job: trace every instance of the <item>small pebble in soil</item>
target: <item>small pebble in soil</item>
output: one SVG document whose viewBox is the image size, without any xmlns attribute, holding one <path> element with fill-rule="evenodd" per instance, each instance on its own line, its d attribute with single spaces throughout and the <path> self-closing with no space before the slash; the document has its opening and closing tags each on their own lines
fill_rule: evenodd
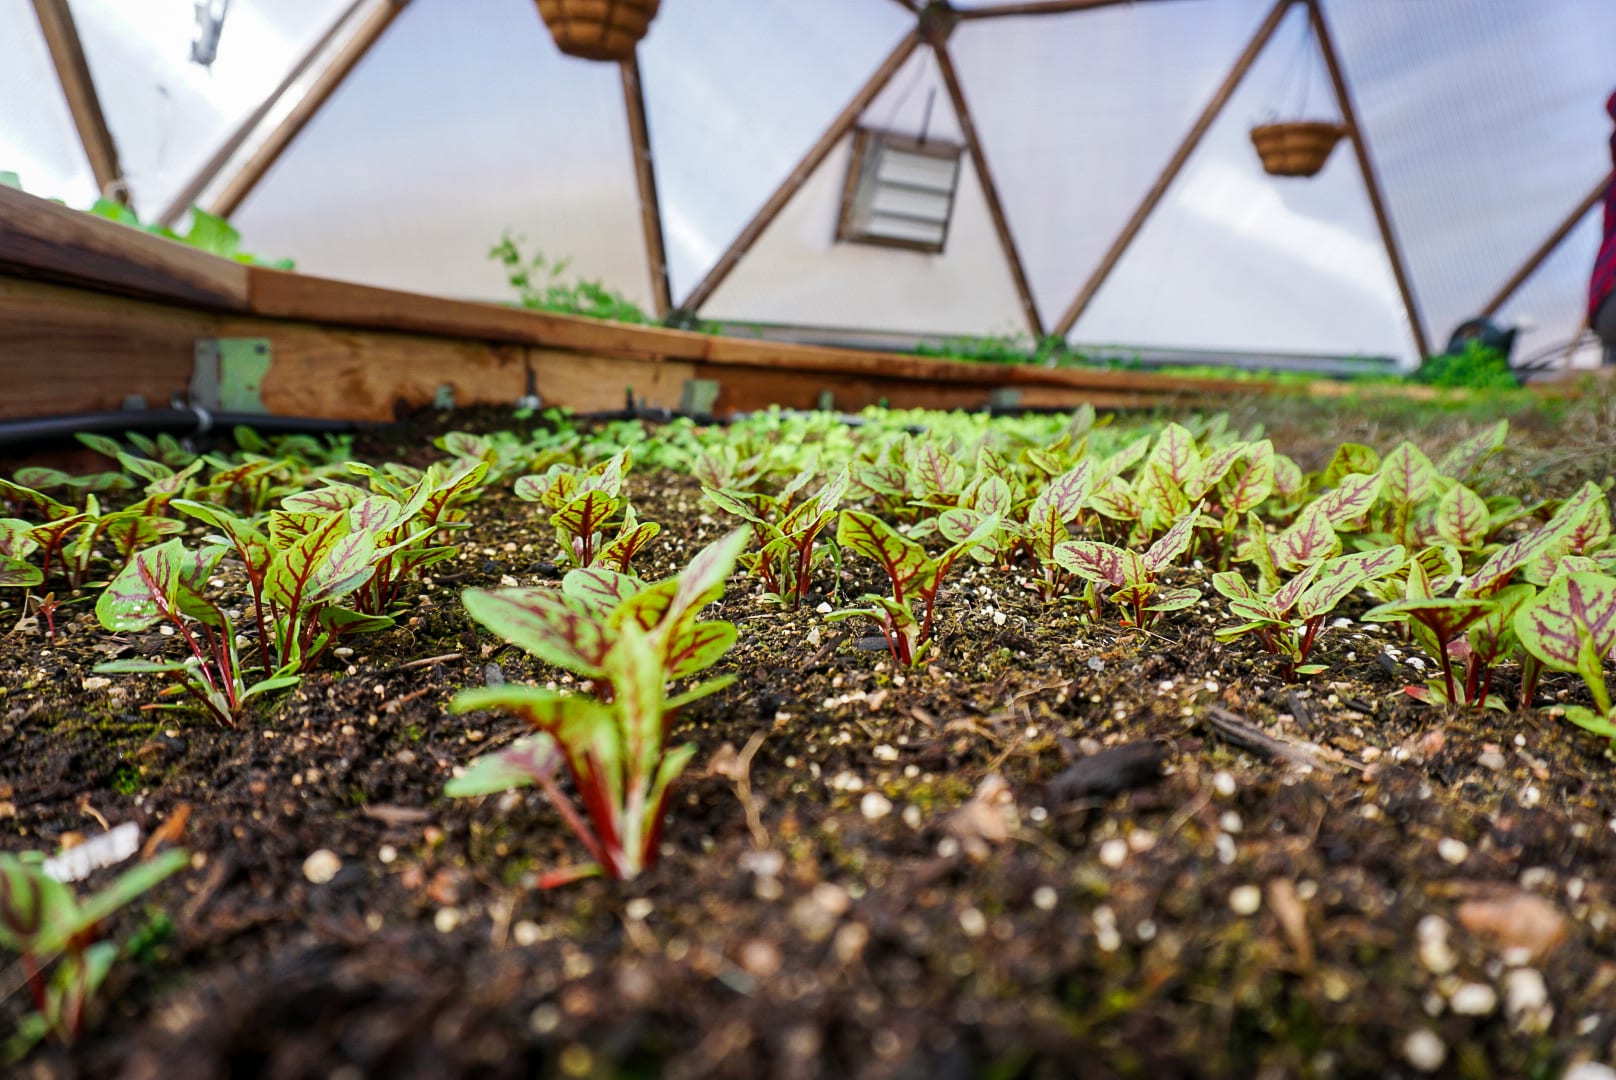
<svg viewBox="0 0 1616 1080">
<path fill-rule="evenodd" d="M 1058 900 L 1058 896 L 1055 889 L 1047 885 L 1036 888 L 1032 895 L 1032 902 L 1039 910 L 1046 911 L 1053 910 Z"/>
<path fill-rule="evenodd" d="M 437 910 L 433 918 L 434 927 L 441 933 L 446 934 L 451 932 L 459 926 L 462 920 L 462 915 L 458 908 L 450 907 L 444 907 Z"/>
<path fill-rule="evenodd" d="M 1505 1013 L 1517 1029 L 1525 1033 L 1536 1034 L 1546 1031 L 1554 1016 L 1554 1008 L 1549 1002 L 1546 984 L 1540 972 L 1532 968 L 1516 968 L 1506 974 L 1503 981 L 1504 991 Z"/>
<path fill-rule="evenodd" d="M 1616 1068 L 1590 1061 L 1584 1061 L 1571 1066 L 1562 1076 L 1561 1080 L 1616 1080 Z"/>
<path fill-rule="evenodd" d="M 1219 816 L 1219 826 L 1225 833 L 1238 834 L 1243 830 L 1243 822 L 1239 813 L 1230 809 Z"/>
<path fill-rule="evenodd" d="M 1440 857 L 1445 861 L 1456 866 L 1461 864 L 1469 857 L 1469 846 L 1456 838 L 1444 837 L 1437 843 L 1437 850 Z"/>
<path fill-rule="evenodd" d="M 748 973 L 758 978 L 767 978 L 777 973 L 782 966 L 783 958 L 779 948 L 771 942 L 760 938 L 753 938 L 744 943 L 739 950 L 738 959 L 740 967 Z"/>
<path fill-rule="evenodd" d="M 1262 898 L 1261 890 L 1257 885 L 1248 885 L 1239 886 L 1232 890 L 1229 896 L 1229 905 L 1235 914 L 1242 916 L 1254 915 L 1261 908 Z"/>
<path fill-rule="evenodd" d="M 398 853 L 395 847 L 388 844 L 384 844 L 378 850 L 378 860 L 384 864 L 390 864 L 396 860 Z"/>
<path fill-rule="evenodd" d="M 1224 770 L 1220 770 L 1213 777 L 1213 787 L 1217 794 L 1224 797 L 1232 797 L 1236 791 L 1236 782 L 1232 774 Z"/>
<path fill-rule="evenodd" d="M 512 939 L 519 947 L 530 947 L 544 939 L 540 926 L 531 920 L 520 920 L 512 928 Z"/>
<path fill-rule="evenodd" d="M 1100 846 L 1098 856 L 1101 863 L 1111 869 L 1119 868 L 1125 861 L 1130 851 L 1126 840 L 1114 838 L 1105 841 Z"/>
<path fill-rule="evenodd" d="M 561 1010 L 555 1005 L 551 1003 L 543 1003 L 534 1008 L 529 1017 L 529 1027 L 536 1035 L 547 1035 L 553 1032 L 559 1025 L 562 1018 Z"/>
<path fill-rule="evenodd" d="M 1465 983 L 1455 989 L 1450 997 L 1449 1004 L 1453 1012 L 1460 1015 L 1484 1016 L 1493 1012 L 1497 1005 L 1498 999 L 1497 993 L 1491 986 L 1481 983 Z"/>
<path fill-rule="evenodd" d="M 1121 936 L 1117 928 L 1114 912 L 1106 905 L 1100 905 L 1093 910 L 1092 917 L 1095 926 L 1096 944 L 1101 951 L 1109 953 L 1114 952 L 1121 947 Z"/>
<path fill-rule="evenodd" d="M 1417 954 L 1421 965 L 1434 974 L 1441 975 L 1452 971 L 1458 961 L 1449 943 L 1450 925 L 1438 915 L 1426 915 L 1420 919 L 1416 927 Z"/>
<path fill-rule="evenodd" d="M 863 816 L 868 820 L 874 821 L 882 819 L 892 811 L 893 807 L 892 802 L 879 792 L 872 791 L 865 794 L 860 802 L 860 809 Z"/>
<path fill-rule="evenodd" d="M 303 862 L 303 873 L 307 880 L 316 885 L 325 885 L 335 878 L 342 866 L 341 858 L 328 849 L 319 849 L 308 856 Z"/>
<path fill-rule="evenodd" d="M 624 913 L 627 918 L 634 921 L 642 921 L 649 917 L 655 908 L 652 901 L 647 898 L 640 897 L 631 899 L 625 904 Z"/>
<path fill-rule="evenodd" d="M 1447 1056 L 1447 1046 L 1438 1035 L 1427 1029 L 1421 1029 L 1411 1033 L 1405 1038 L 1402 1048 L 1404 1059 L 1415 1068 L 1424 1072 L 1434 1072 L 1442 1066 Z"/>
<path fill-rule="evenodd" d="M 974 907 L 967 907 L 959 914 L 959 924 L 968 937 L 981 937 L 986 931 L 986 919 L 982 912 Z"/>
</svg>

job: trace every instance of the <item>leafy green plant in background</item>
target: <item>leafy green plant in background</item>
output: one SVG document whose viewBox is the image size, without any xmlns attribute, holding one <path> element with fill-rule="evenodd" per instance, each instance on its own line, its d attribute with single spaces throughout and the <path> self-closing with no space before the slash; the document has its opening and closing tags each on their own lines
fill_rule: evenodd
<svg viewBox="0 0 1616 1080">
<path fill-rule="evenodd" d="M 671 696 L 667 684 L 695 676 L 711 667 L 737 640 L 733 623 L 698 619 L 703 608 L 718 599 L 748 536 L 742 529 L 704 548 L 677 576 L 651 585 L 602 568 L 576 569 L 566 575 L 561 589 L 466 590 L 462 597 L 469 615 L 498 635 L 542 659 L 592 682 L 595 694 L 569 693 L 513 684 L 463 691 L 452 702 L 454 712 L 496 708 L 512 712 L 527 722 L 536 733 L 475 762 L 444 789 L 452 798 L 480 795 L 537 784 L 594 861 L 540 876 L 542 888 L 597 874 L 628 880 L 651 868 L 656 860 L 669 787 L 691 760 L 694 745 L 667 750 L 670 723 L 679 709 L 728 685 L 733 676 L 710 679 Z M 558 773 L 565 768 L 584 810 L 581 814 L 559 786 Z"/>
<path fill-rule="evenodd" d="M 1513 390 L 1521 384 L 1503 352 L 1478 340 L 1469 340 L 1462 352 L 1441 354 L 1427 358 L 1412 376 L 1414 381 L 1434 387 L 1485 390 Z"/>
<path fill-rule="evenodd" d="M 88 213 L 181 243 L 204 252 L 237 262 L 284 270 L 294 270 L 295 264 L 289 259 L 267 260 L 240 250 L 240 233 L 226 220 L 193 206 L 187 231 L 182 234 L 160 224 L 142 222 L 132 209 L 113 200 L 100 199 L 88 209 Z"/>
<path fill-rule="evenodd" d="M 0 853 L 0 947 L 20 954 L 35 1007 L 0 1050 L 0 1061 L 15 1062 L 46 1036 L 69 1044 L 82 1033 L 89 1006 L 122 952 L 118 944 L 100 939 L 102 921 L 189 864 L 186 852 L 171 849 L 128 870 L 95 895 L 81 901 L 70 887 L 45 872 L 43 855 Z M 46 975 L 55 960 L 55 970 Z"/>
<path fill-rule="evenodd" d="M 656 321 L 622 294 L 597 280 L 580 279 L 568 281 L 565 276 L 570 265 L 570 259 L 550 260 L 541 252 L 535 252 L 530 260 L 522 251 L 523 239 L 508 230 L 490 250 L 489 257 L 505 267 L 508 283 L 517 293 L 519 306 L 530 309 L 635 324 L 648 324 Z"/>
</svg>

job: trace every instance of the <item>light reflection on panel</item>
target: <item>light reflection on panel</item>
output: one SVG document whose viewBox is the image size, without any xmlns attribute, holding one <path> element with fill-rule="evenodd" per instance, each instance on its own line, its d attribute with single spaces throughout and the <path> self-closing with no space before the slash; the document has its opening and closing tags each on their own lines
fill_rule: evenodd
<svg viewBox="0 0 1616 1080">
<path fill-rule="evenodd" d="M 156 215 L 210 157 L 235 127 L 273 91 L 290 69 L 348 6 L 348 0 L 235 0 L 230 5 L 211 71 L 189 61 L 194 22 L 192 4 L 173 0 L 72 0 L 71 7 L 137 209 L 148 217 Z"/>
<path fill-rule="evenodd" d="M 16 172 L 26 190 L 38 195 L 62 198 L 76 205 L 87 205 L 96 196 L 95 183 L 61 90 L 30 0 L 0 0 L 0 101 L 6 103 L 0 109 L 0 171 Z"/>
<path fill-rule="evenodd" d="M 619 73 L 616 66 L 562 57 L 530 4 L 491 0 L 414 0 L 236 214 L 246 242 L 266 255 L 293 257 L 303 270 L 448 295 L 493 299 L 514 298 L 487 250 L 510 227 L 552 260 L 571 259 L 567 276 L 601 280 L 648 309 L 650 292 Z"/>
</svg>

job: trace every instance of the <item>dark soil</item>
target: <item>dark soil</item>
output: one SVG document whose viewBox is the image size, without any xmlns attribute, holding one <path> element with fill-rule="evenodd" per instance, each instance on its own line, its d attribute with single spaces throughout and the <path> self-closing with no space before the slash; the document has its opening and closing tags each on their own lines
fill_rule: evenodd
<svg viewBox="0 0 1616 1080">
<path fill-rule="evenodd" d="M 419 594 L 415 612 L 237 730 L 139 709 L 154 687 L 138 680 L 101 686 L 90 671 L 110 650 L 84 604 L 64 609 L 55 645 L 27 626 L 0 639 L 0 846 L 39 850 L 125 820 L 152 830 L 180 815 L 194 870 L 169 880 L 114 928 L 159 939 L 141 960 L 114 969 L 90 1033 L 70 1050 L 45 1046 L 19 1068 L 20 1076 L 210 1077 L 703 1076 L 853 1077 L 1416 1076 L 1418 1061 L 1464 1077 L 1558 1076 L 1573 1061 L 1616 1059 L 1616 771 L 1605 745 L 1540 710 L 1518 715 L 1426 708 L 1401 693 L 1419 657 L 1382 627 L 1353 623 L 1323 637 L 1324 677 L 1287 686 L 1257 650 L 1213 641 L 1223 614 L 1210 604 L 1171 616 L 1150 633 L 1082 622 L 1074 606 L 1045 607 L 1010 574 L 972 564 L 945 594 L 937 662 L 901 673 L 860 623 L 767 608 L 738 577 L 718 611 L 743 631 L 721 668 L 739 673 L 734 687 L 692 708 L 675 736 L 701 747 L 674 800 L 659 866 L 630 885 L 596 880 L 541 893 L 529 885 L 535 869 L 569 865 L 582 853 L 537 793 L 452 802 L 440 793 L 453 768 L 519 734 L 510 718 L 445 713 L 454 691 L 493 678 L 544 682 L 559 675 L 493 640 L 458 609 L 459 589 L 552 578 L 550 529 L 533 525 L 530 506 L 502 496 L 479 503 L 464 555 Z M 641 572 L 661 577 L 720 532 L 688 478 L 637 477 L 635 507 L 666 527 Z M 341 857 L 334 880 L 311 884 L 303 861 L 320 849 Z M 1543 692 L 1581 701 L 1580 684 L 1548 677 Z M 134 656 L 166 647 L 156 636 L 111 645 Z M 22 1015 L 26 993 L 0 1004 L 0 1027 Z M 871 584 L 850 559 L 849 594 Z"/>
</svg>

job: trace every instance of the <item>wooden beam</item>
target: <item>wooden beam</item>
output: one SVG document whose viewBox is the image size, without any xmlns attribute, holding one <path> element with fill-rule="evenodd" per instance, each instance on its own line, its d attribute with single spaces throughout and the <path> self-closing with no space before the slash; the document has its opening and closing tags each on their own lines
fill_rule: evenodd
<svg viewBox="0 0 1616 1080">
<path fill-rule="evenodd" d="M 940 41 L 932 44 L 939 70 L 950 98 L 987 205 L 1006 262 L 1011 272 L 1026 321 L 1035 341 L 1044 339 L 1044 327 L 992 173 L 959 78 L 945 43 Z"/>
<path fill-rule="evenodd" d="M 655 312 L 658 318 L 665 318 L 672 306 L 668 275 L 665 242 L 660 212 L 660 204 L 649 134 L 642 79 L 636 55 L 620 62 L 622 83 L 639 197 L 641 222 L 651 280 Z"/>
<path fill-rule="evenodd" d="M 345 80 L 407 4 L 409 0 L 375 0 L 353 33 L 286 116 L 227 182 L 208 207 L 209 211 L 221 217 L 231 216 L 318 111 Z"/>
<path fill-rule="evenodd" d="M 1610 185 L 1616 182 L 1616 174 L 1610 174 L 1600 180 L 1566 217 L 1559 224 L 1549 236 L 1522 264 L 1499 289 L 1482 309 L 1480 315 L 1490 318 L 1507 302 L 1560 245 L 1588 213 L 1603 200 Z"/>
<path fill-rule="evenodd" d="M 0 270 L 23 277 L 68 282 L 90 289 L 151 297 L 208 309 L 246 310 L 249 290 L 248 267 L 139 230 L 0 185 Z"/>
<path fill-rule="evenodd" d="M 1064 14 L 1123 4 L 1134 4 L 1138 0 L 1026 0 L 1026 2 L 1002 4 L 989 8 L 956 9 L 957 17 L 963 21 L 977 20 L 1016 16 Z"/>
<path fill-rule="evenodd" d="M 830 124 L 797 165 L 752 218 L 702 279 L 685 298 L 681 305 L 686 311 L 694 312 L 700 309 L 836 145 L 852 128 L 862 114 L 913 53 L 920 40 L 918 29 L 906 35 Z"/>
<path fill-rule="evenodd" d="M 171 227 L 193 206 L 250 137 L 279 103 L 303 77 L 316 59 L 330 47 L 366 0 L 352 0 L 348 7 L 292 67 L 277 87 L 250 113 L 184 187 L 175 196 L 156 219 L 160 224 Z"/>
<path fill-rule="evenodd" d="M 1164 169 L 1053 329 L 1055 335 L 1065 337 L 1089 305 L 1196 149 L 1279 25 L 1292 4 L 1301 0 L 1277 0 Z"/>
<path fill-rule="evenodd" d="M 68 0 L 34 0 L 36 15 L 98 189 L 103 196 L 128 204 L 129 197 L 116 146 L 104 115 Z"/>
<path fill-rule="evenodd" d="M 1418 354 L 1421 360 L 1430 355 L 1428 340 L 1417 300 L 1370 152 L 1367 138 L 1361 127 L 1346 78 L 1319 0 L 1303 0 L 1307 6 L 1309 15 L 1357 160 L 1376 221 L 1407 315 Z"/>
</svg>

